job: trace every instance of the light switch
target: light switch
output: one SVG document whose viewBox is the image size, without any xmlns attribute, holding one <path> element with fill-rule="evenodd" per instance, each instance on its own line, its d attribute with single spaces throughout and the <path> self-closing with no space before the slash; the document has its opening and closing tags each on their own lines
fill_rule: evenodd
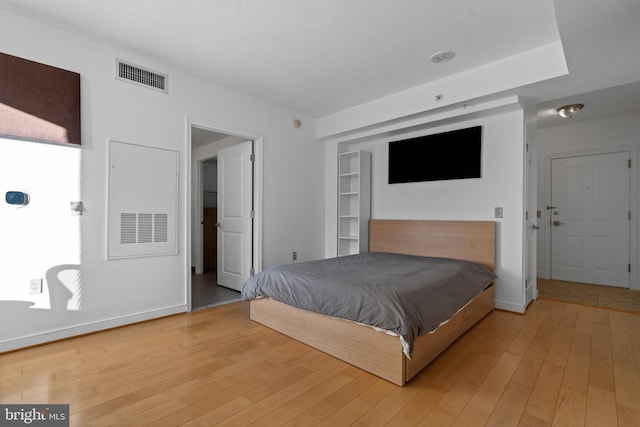
<svg viewBox="0 0 640 427">
<path fill-rule="evenodd" d="M 495 207 L 495 218 L 503 218 L 503 208 L 501 207 Z"/>
</svg>

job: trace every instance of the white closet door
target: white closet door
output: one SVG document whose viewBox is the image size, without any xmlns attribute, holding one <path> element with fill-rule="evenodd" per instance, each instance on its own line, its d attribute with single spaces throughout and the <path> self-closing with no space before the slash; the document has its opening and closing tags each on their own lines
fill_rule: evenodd
<svg viewBox="0 0 640 427">
<path fill-rule="evenodd" d="M 235 145 L 222 149 L 218 152 L 218 227 L 217 239 L 218 269 L 217 275 L 219 284 L 232 289 L 239 290 L 251 274 L 252 262 L 252 192 L 253 170 L 251 158 L 253 141 L 248 141 L 243 143 Z"/>
</svg>

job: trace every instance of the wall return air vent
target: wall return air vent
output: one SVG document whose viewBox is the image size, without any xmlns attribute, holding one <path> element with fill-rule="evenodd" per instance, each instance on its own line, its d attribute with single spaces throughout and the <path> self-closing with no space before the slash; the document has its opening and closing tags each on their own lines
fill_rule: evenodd
<svg viewBox="0 0 640 427">
<path fill-rule="evenodd" d="M 116 58 L 116 79 L 130 83 L 168 93 L 168 75 L 156 72 Z"/>
<path fill-rule="evenodd" d="M 168 214 L 134 213 L 120 213 L 121 223 L 120 244 L 153 243 L 164 243 L 168 242 Z"/>
</svg>

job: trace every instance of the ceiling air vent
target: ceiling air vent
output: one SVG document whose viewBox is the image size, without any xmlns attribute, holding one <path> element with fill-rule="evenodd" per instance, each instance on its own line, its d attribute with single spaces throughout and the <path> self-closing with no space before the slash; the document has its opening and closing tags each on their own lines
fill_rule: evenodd
<svg viewBox="0 0 640 427">
<path fill-rule="evenodd" d="M 120 80 L 157 90 L 168 94 L 168 75 L 160 73 L 147 69 L 138 66 L 116 58 L 116 78 Z"/>
</svg>

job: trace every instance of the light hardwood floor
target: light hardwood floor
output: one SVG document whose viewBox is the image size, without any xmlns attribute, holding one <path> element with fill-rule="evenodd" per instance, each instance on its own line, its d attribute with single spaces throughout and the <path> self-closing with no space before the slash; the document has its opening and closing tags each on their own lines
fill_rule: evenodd
<svg viewBox="0 0 640 427">
<path fill-rule="evenodd" d="M 546 300 L 533 301 L 526 315 L 495 311 L 470 330 L 405 387 L 400 388 L 248 320 L 248 303 L 241 302 L 174 316 L 0 355 L 0 403 L 70 403 L 71 425 L 104 426 L 248 425 L 265 426 L 349 425 L 434 426 L 542 426 L 547 425 L 640 426 L 640 315 L 582 305 Z"/>
</svg>

